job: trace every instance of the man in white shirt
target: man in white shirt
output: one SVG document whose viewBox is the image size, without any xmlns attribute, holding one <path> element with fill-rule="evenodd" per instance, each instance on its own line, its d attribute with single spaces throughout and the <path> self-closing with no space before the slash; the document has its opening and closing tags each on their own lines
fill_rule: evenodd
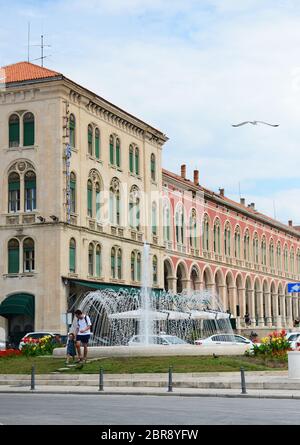
<svg viewBox="0 0 300 445">
<path fill-rule="evenodd" d="M 88 349 L 88 343 L 90 338 L 91 332 L 91 322 L 89 316 L 82 313 L 79 309 L 75 311 L 75 317 L 74 322 L 77 317 L 76 326 L 76 348 L 78 356 L 79 362 L 86 362 Z M 83 359 L 81 353 L 81 345 L 84 350 L 84 354 Z"/>
</svg>

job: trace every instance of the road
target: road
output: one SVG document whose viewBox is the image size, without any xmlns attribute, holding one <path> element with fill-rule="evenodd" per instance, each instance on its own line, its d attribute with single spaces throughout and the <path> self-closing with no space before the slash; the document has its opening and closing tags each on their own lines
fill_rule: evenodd
<svg viewBox="0 0 300 445">
<path fill-rule="evenodd" d="M 0 394 L 0 423 L 10 425 L 69 425 L 74 424 L 91 425 L 200 425 L 263 424 L 300 424 L 300 400 L 223 398 L 219 397 L 184 397 L 108 395 L 75 395 L 33 394 Z"/>
</svg>

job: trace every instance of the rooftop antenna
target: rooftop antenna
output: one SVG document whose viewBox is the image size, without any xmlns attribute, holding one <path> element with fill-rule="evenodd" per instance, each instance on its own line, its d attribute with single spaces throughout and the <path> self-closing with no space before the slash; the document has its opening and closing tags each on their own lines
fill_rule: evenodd
<svg viewBox="0 0 300 445">
<path fill-rule="evenodd" d="M 240 182 L 238 182 L 239 193 L 239 197 L 241 200 L 241 191 Z"/>
<path fill-rule="evenodd" d="M 44 41 L 44 36 L 42 33 L 41 38 L 41 43 L 37 45 L 30 45 L 33 46 L 39 46 L 41 49 L 41 57 L 39 58 L 34 59 L 31 61 L 41 60 L 41 65 L 43 68 L 43 62 L 45 58 L 49 57 L 49 54 L 48 56 L 44 56 L 44 48 L 47 47 L 51 47 L 51 45 L 45 44 Z"/>
</svg>

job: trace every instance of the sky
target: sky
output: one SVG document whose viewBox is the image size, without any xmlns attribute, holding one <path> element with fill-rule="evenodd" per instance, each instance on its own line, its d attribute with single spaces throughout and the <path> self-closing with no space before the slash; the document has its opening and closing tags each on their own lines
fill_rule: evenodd
<svg viewBox="0 0 300 445">
<path fill-rule="evenodd" d="M 235 200 L 244 197 L 247 204 L 254 201 L 257 210 L 286 223 L 289 219 L 300 226 L 300 52 L 300 0 L 66 0 L 0 0 L 1 27 L 0 32 L 0 66 L 27 59 L 27 23 L 30 22 L 32 45 L 37 45 L 43 32 L 47 44 L 45 66 L 54 69 L 159 129 L 170 138 L 163 148 L 163 166 L 176 173 L 180 173 L 180 165 L 185 162 L 190 179 L 196 167 L 200 172 L 200 183 L 211 190 L 225 189 L 225 195 Z M 261 120 L 280 125 L 276 128 L 263 125 L 247 125 L 235 128 L 230 125 L 247 120 Z M 30 61 L 40 56 L 39 46 L 30 46 Z"/>
</svg>

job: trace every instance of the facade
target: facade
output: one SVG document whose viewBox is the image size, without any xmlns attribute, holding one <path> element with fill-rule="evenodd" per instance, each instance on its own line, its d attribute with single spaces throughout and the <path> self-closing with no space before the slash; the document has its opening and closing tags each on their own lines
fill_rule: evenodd
<svg viewBox="0 0 300 445">
<path fill-rule="evenodd" d="M 193 182 L 186 179 L 184 165 L 180 176 L 163 170 L 161 163 L 161 150 L 167 138 L 163 133 L 56 72 L 25 62 L 4 67 L 0 77 L 5 80 L 0 88 L 0 176 L 1 180 L 0 203 L 0 325 L 9 339 L 17 341 L 24 333 L 33 330 L 66 331 L 64 314 L 69 311 L 77 297 L 89 290 L 109 287 L 116 290 L 140 287 L 142 272 L 142 251 L 144 241 L 150 243 L 152 287 L 158 290 L 165 288 L 174 291 L 208 288 L 217 293 L 237 321 L 237 328 L 245 328 L 244 316 L 248 311 L 252 328 L 290 327 L 299 315 L 299 304 L 297 298 L 286 293 L 287 282 L 300 280 L 300 231 L 270 219 L 250 208 L 201 187 L 196 172 Z"/>
</svg>

